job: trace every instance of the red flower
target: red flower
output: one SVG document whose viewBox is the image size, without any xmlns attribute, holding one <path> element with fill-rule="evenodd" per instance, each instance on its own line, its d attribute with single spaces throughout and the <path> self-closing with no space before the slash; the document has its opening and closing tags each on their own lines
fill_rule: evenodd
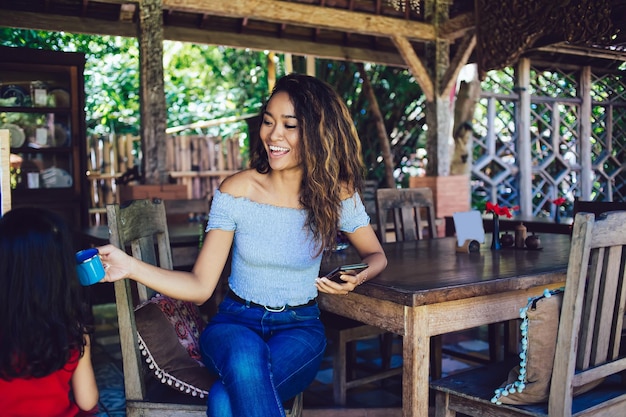
<svg viewBox="0 0 626 417">
<path fill-rule="evenodd" d="M 486 205 L 486 210 L 489 212 L 499 216 L 505 215 L 508 218 L 512 218 L 512 214 L 511 211 L 519 210 L 519 206 L 515 206 L 511 208 L 499 206 L 499 205 L 491 203 L 492 202 L 487 202 Z"/>
<path fill-rule="evenodd" d="M 556 205 L 556 206 L 560 206 L 566 203 L 566 199 L 563 196 L 552 201 L 552 203 Z"/>
</svg>

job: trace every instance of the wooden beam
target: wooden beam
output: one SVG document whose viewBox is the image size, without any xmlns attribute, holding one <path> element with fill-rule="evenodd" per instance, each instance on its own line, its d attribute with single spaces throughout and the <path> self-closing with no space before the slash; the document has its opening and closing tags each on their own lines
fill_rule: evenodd
<svg viewBox="0 0 626 417">
<path fill-rule="evenodd" d="M 168 40 L 226 46 L 236 48 L 249 48 L 255 50 L 271 50 L 281 53 L 291 53 L 297 55 L 311 54 L 319 58 L 333 59 L 354 62 L 368 62 L 397 67 L 407 67 L 406 63 L 398 53 L 372 50 L 362 48 L 350 47 L 283 38 L 268 37 L 241 33 L 237 34 L 201 29 L 164 26 L 164 39 Z M 0 14 L 0 26 L 39 30 L 128 37 L 137 37 L 138 33 L 137 24 L 129 21 L 115 21 L 111 22 L 94 19 L 65 16 L 47 15 L 25 12 L 6 11 Z"/>
<path fill-rule="evenodd" d="M 457 77 L 463 66 L 467 64 L 469 58 L 476 44 L 476 35 L 472 33 L 466 36 L 462 41 L 444 75 L 441 81 L 440 88 L 440 96 L 448 96 L 452 88 L 456 85 Z"/>
<path fill-rule="evenodd" d="M 170 134 L 178 133 L 188 129 L 195 129 L 206 128 L 216 126 L 223 124 L 232 123 L 242 121 L 259 115 L 259 113 L 255 113 L 253 114 L 248 114 L 237 116 L 232 116 L 216 119 L 204 121 L 201 121 L 185 125 L 167 128 L 165 133 Z"/>
<path fill-rule="evenodd" d="M 164 39 L 186 42 L 201 43 L 226 46 L 236 48 L 247 48 L 255 50 L 270 50 L 281 53 L 290 53 L 296 55 L 313 55 L 319 58 L 333 59 L 354 62 L 370 62 L 397 67 L 407 67 L 406 61 L 396 52 L 390 52 L 371 50 L 364 48 L 349 47 L 302 40 L 296 40 L 285 38 L 276 38 L 242 33 L 238 34 L 199 29 L 165 26 L 164 31 Z"/>
<path fill-rule="evenodd" d="M 98 3 L 113 4 L 125 5 L 128 4 L 135 5 L 138 7 L 142 0 L 97 0 Z"/>
<path fill-rule="evenodd" d="M 470 31 L 474 31 L 476 27 L 475 20 L 475 16 L 473 12 L 468 12 L 447 20 L 440 25 L 438 29 L 437 37 L 452 41 L 464 36 Z"/>
<path fill-rule="evenodd" d="M 230 0 L 226 1 L 204 0 L 163 0 L 163 8 L 168 9 L 210 14 L 228 17 L 246 18 L 278 23 L 371 35 L 389 37 L 395 35 L 413 39 L 426 41 L 435 39 L 435 26 L 425 23 L 333 8 L 302 4 L 276 0 Z"/>
<path fill-rule="evenodd" d="M 395 34 L 392 39 L 410 70 L 420 86 L 428 102 L 434 101 L 435 95 L 433 82 L 426 69 L 426 68 L 418 56 L 407 38 Z"/>
<path fill-rule="evenodd" d="M 134 4 L 128 3 L 120 5 L 120 11 L 119 20 L 122 21 L 133 21 L 138 10 L 138 6 Z"/>
<path fill-rule="evenodd" d="M 132 22 L 106 21 L 98 19 L 84 18 L 38 13 L 13 11 L 3 10 L 0 14 L 0 26 L 6 27 L 50 31 L 62 31 L 72 33 L 76 33 L 130 37 L 137 37 L 138 33 L 137 24 Z"/>
<path fill-rule="evenodd" d="M 568 45 L 563 43 L 553 45 L 530 49 L 525 53 L 530 53 L 535 51 L 553 53 L 553 54 L 570 55 L 580 56 L 590 58 L 595 58 L 620 61 L 626 61 L 626 53 L 622 51 L 606 49 L 599 47 L 582 47 L 574 45 Z"/>
</svg>

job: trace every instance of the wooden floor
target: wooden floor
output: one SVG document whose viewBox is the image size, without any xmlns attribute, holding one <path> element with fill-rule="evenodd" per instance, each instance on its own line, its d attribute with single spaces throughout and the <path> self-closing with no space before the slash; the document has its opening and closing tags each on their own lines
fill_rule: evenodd
<svg viewBox="0 0 626 417">
<path fill-rule="evenodd" d="M 308 409 L 304 408 L 302 415 L 304 417 L 402 417 L 402 410 L 399 408 L 388 408 L 348 409 Z M 429 412 L 429 417 L 434 417 L 434 409 Z"/>
</svg>

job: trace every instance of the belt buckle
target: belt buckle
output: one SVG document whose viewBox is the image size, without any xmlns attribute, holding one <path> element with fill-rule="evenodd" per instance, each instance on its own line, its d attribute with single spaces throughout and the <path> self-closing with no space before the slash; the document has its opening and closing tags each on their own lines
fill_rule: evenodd
<svg viewBox="0 0 626 417">
<path fill-rule="evenodd" d="M 286 307 L 286 305 L 281 306 L 283 307 L 278 308 L 274 308 L 266 306 L 263 306 L 266 311 L 270 312 L 277 313 L 285 311 Z"/>
</svg>

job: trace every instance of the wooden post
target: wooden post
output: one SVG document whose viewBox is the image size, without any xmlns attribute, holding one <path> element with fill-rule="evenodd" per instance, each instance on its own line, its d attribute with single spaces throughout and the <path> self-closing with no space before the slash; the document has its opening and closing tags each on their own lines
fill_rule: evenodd
<svg viewBox="0 0 626 417">
<path fill-rule="evenodd" d="M 580 87 L 577 93 L 582 100 L 580 110 L 580 140 L 581 178 L 580 200 L 590 200 L 593 188 L 592 185 L 592 175 L 593 171 L 591 144 L 591 113 L 592 109 L 591 88 L 591 70 L 589 66 L 582 67 L 579 83 Z"/>
<path fill-rule="evenodd" d="M 315 67 L 315 57 L 311 55 L 307 55 L 306 58 L 306 71 L 307 75 L 314 76 L 316 72 Z"/>
<path fill-rule="evenodd" d="M 267 67 L 268 83 L 268 88 L 270 92 L 272 91 L 275 85 L 276 81 L 276 67 L 274 59 L 275 59 L 275 54 L 274 52 L 270 52 L 267 57 L 267 63 L 268 69 Z"/>
<path fill-rule="evenodd" d="M 527 58 L 521 58 L 518 65 L 518 90 L 519 88 L 518 121 L 517 129 L 518 139 L 519 173 L 520 191 L 520 214 L 523 216 L 532 216 L 532 162 L 531 149 L 530 126 L 530 60 Z M 496 199 L 491 201 L 498 201 Z"/>
<path fill-rule="evenodd" d="M 191 163 L 190 167 L 191 171 L 199 172 L 200 163 L 200 151 L 199 146 L 201 142 L 201 138 L 196 135 L 191 137 L 190 149 L 191 151 Z M 191 180 L 192 183 L 191 188 L 191 195 L 187 196 L 190 198 L 201 198 L 201 185 L 202 179 L 198 177 L 193 177 Z"/>
<path fill-rule="evenodd" d="M 164 88 L 163 59 L 163 21 L 162 0 L 142 0 L 140 4 L 139 34 L 140 64 L 141 131 L 143 154 L 144 179 L 146 184 L 162 184 L 167 182 L 166 155 L 166 121 L 167 117 Z"/>
<path fill-rule="evenodd" d="M 293 72 L 293 67 L 292 54 L 290 53 L 285 53 L 284 56 L 284 61 L 286 75 Z"/>
</svg>

